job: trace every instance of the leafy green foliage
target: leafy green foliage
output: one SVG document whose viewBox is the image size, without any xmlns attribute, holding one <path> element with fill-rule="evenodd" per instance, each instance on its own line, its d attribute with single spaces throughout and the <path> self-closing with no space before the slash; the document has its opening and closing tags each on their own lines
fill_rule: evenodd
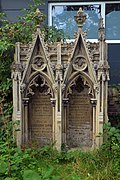
<svg viewBox="0 0 120 180">
<path fill-rule="evenodd" d="M 115 127 L 113 127 L 109 124 L 111 123 L 106 123 L 108 124 L 104 124 L 104 133 L 103 135 L 106 139 L 105 144 L 104 142 L 101 148 L 104 150 L 106 150 L 107 156 L 110 156 L 111 158 L 111 152 L 112 154 L 112 155 L 115 159 L 115 157 L 120 158 L 120 129 Z"/>
<path fill-rule="evenodd" d="M 92 151 L 84 152 L 80 150 L 76 150 L 63 152 L 63 151 L 59 152 L 55 150 L 52 146 L 46 146 L 42 148 L 38 149 L 21 147 L 23 148 L 19 149 L 21 148 L 16 148 L 13 143 L 10 144 L 12 144 L 9 149 L 8 147 L 8 143 L 1 143 L 0 146 L 0 165 L 1 169 L 0 178 L 1 180 L 10 177 L 8 178 L 13 178 L 15 180 L 20 180 L 25 179 L 23 180 L 43 179 L 48 180 L 53 179 L 57 180 L 63 179 L 67 180 L 68 179 L 74 180 L 95 179 L 110 179 L 116 180 L 114 179 L 119 179 L 120 176 L 119 171 L 120 173 L 120 168 L 119 164 L 120 162 L 119 153 L 117 150 L 116 152 L 111 150 L 111 154 L 108 151 L 107 145 L 104 144 L 104 149 L 103 146 L 100 149 Z"/>
<path fill-rule="evenodd" d="M 0 161 L 0 173 L 3 174 L 7 171 L 7 163 L 4 161 Z"/>
<path fill-rule="evenodd" d="M 47 27 L 49 26 L 44 26 L 42 29 L 42 30 L 44 33 L 45 37 L 45 41 L 47 41 L 51 43 L 52 42 L 58 42 L 62 40 L 63 41 L 65 41 L 66 38 L 69 38 L 69 36 L 64 37 L 66 36 L 65 35 L 62 29 L 58 29 L 52 26 Z"/>
<path fill-rule="evenodd" d="M 7 178 L 4 179 L 6 180 L 15 180 L 15 178 L 11 178 L 7 177 Z"/>
<path fill-rule="evenodd" d="M 38 173 L 32 170 L 25 170 L 23 176 L 24 180 L 36 180 L 34 179 L 38 180 L 41 180 L 41 178 Z"/>
</svg>

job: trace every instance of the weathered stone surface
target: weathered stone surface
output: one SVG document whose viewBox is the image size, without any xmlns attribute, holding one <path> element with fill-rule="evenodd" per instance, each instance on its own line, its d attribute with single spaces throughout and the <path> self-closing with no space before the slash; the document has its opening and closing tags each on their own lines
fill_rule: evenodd
<svg viewBox="0 0 120 180">
<path fill-rule="evenodd" d="M 33 139 L 41 146 L 46 145 L 44 144 L 49 144 L 52 140 L 52 109 L 50 100 L 50 96 L 41 93 L 40 94 L 38 90 L 37 91 L 33 97 L 32 98 L 30 105 L 30 120 L 31 138 Z"/>
<path fill-rule="evenodd" d="M 32 41 L 28 44 L 17 43 L 15 50 L 15 59 L 12 70 L 13 88 L 13 120 L 20 120 L 20 131 L 16 136 L 18 147 L 30 140 L 36 141 L 41 146 L 48 144 L 52 141 L 57 149 L 60 150 L 62 143 L 69 145 L 70 148 L 75 147 L 87 146 L 88 148 L 98 146 L 102 143 L 102 138 L 96 138 L 99 132 L 103 133 L 103 123 L 108 121 L 107 106 L 107 94 L 109 75 L 109 67 L 107 59 L 107 46 L 105 40 L 103 22 L 102 18 L 100 18 L 99 36 L 99 41 L 96 43 L 92 43 L 86 41 L 85 33 L 82 33 L 81 8 L 77 15 L 78 30 L 74 42 L 68 43 L 62 41 L 60 42 L 53 42 L 49 43 L 44 41 L 44 34 L 42 34 L 41 29 L 38 25 L 36 31 L 33 35 Z"/>
<path fill-rule="evenodd" d="M 70 95 L 69 110 L 68 127 L 67 131 L 68 131 L 67 137 L 68 141 L 68 145 L 71 147 L 92 146 L 91 145 L 91 122 L 92 116 L 91 118 L 92 113 L 91 110 L 90 99 L 88 95 L 84 89 L 81 93 L 75 92 L 75 90 L 71 96 Z"/>
</svg>

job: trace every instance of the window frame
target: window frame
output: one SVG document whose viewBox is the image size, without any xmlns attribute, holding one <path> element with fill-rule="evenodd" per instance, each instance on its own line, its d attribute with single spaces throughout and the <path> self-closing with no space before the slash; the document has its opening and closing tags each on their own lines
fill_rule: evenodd
<svg viewBox="0 0 120 180">
<path fill-rule="evenodd" d="M 74 5 L 79 5 L 77 6 L 84 5 L 101 5 L 101 15 L 103 18 L 104 27 L 106 23 L 105 22 L 105 12 L 106 4 L 111 4 L 120 3 L 120 1 L 110 1 L 104 2 L 100 1 L 98 2 L 60 2 L 48 3 L 48 26 L 52 26 L 52 6 L 59 6 Z M 112 40 L 106 40 L 107 43 L 120 43 L 120 40 L 116 40 L 110 39 Z M 94 42 L 99 41 L 96 39 L 88 39 L 89 41 Z M 73 41 L 73 39 L 72 39 L 69 41 Z"/>
</svg>

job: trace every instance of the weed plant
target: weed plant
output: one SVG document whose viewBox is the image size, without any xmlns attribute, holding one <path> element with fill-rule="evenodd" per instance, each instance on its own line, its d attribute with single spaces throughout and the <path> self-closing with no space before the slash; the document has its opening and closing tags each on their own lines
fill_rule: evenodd
<svg viewBox="0 0 120 180">
<path fill-rule="evenodd" d="M 10 132 L 10 130 L 5 132 L 5 136 L 2 135 L 0 139 L 0 179 L 3 180 L 43 180 L 74 180 L 120 180 L 120 131 L 116 128 L 111 127 L 110 124 L 106 124 L 104 128 L 105 128 L 104 132 L 107 136 L 107 141 L 98 149 L 93 149 L 95 150 L 85 152 L 81 150 L 67 151 L 63 149 L 61 152 L 59 152 L 51 146 L 45 146 L 41 148 L 37 148 L 34 146 L 30 148 L 25 147 L 19 148 L 16 147 Z M 8 124 L 9 128 L 11 126 Z"/>
</svg>

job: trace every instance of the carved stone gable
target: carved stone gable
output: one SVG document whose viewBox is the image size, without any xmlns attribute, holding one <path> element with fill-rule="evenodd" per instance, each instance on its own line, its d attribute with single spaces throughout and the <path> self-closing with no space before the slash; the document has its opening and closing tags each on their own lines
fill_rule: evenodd
<svg viewBox="0 0 120 180">
<path fill-rule="evenodd" d="M 20 145 L 31 141 L 35 141 L 39 147 L 47 144 L 54 143 L 57 149 L 60 150 L 62 144 L 66 145 L 70 148 L 79 147 L 88 148 L 99 146 L 103 139 L 97 137 L 98 133 L 103 131 L 103 123 L 107 121 L 107 92 L 109 76 L 109 68 L 106 54 L 107 46 L 104 38 L 100 38 L 97 43 L 86 42 L 85 33 L 82 32 L 82 24 L 85 20 L 85 16 L 81 8 L 75 18 L 75 19 L 78 24 L 78 32 L 75 41 L 70 43 L 64 42 L 58 42 L 52 43 L 44 42 L 44 38 L 37 23 L 37 30 L 34 34 L 32 42 L 28 44 L 16 43 L 15 58 L 12 68 L 13 88 L 13 119 L 16 119 L 20 121 L 19 127 L 21 131 L 16 134 L 17 144 Z M 103 29 L 104 31 L 103 23 L 100 23 L 99 33 L 99 37 L 103 36 Z M 41 13 L 37 10 L 36 19 L 41 21 Z"/>
</svg>

